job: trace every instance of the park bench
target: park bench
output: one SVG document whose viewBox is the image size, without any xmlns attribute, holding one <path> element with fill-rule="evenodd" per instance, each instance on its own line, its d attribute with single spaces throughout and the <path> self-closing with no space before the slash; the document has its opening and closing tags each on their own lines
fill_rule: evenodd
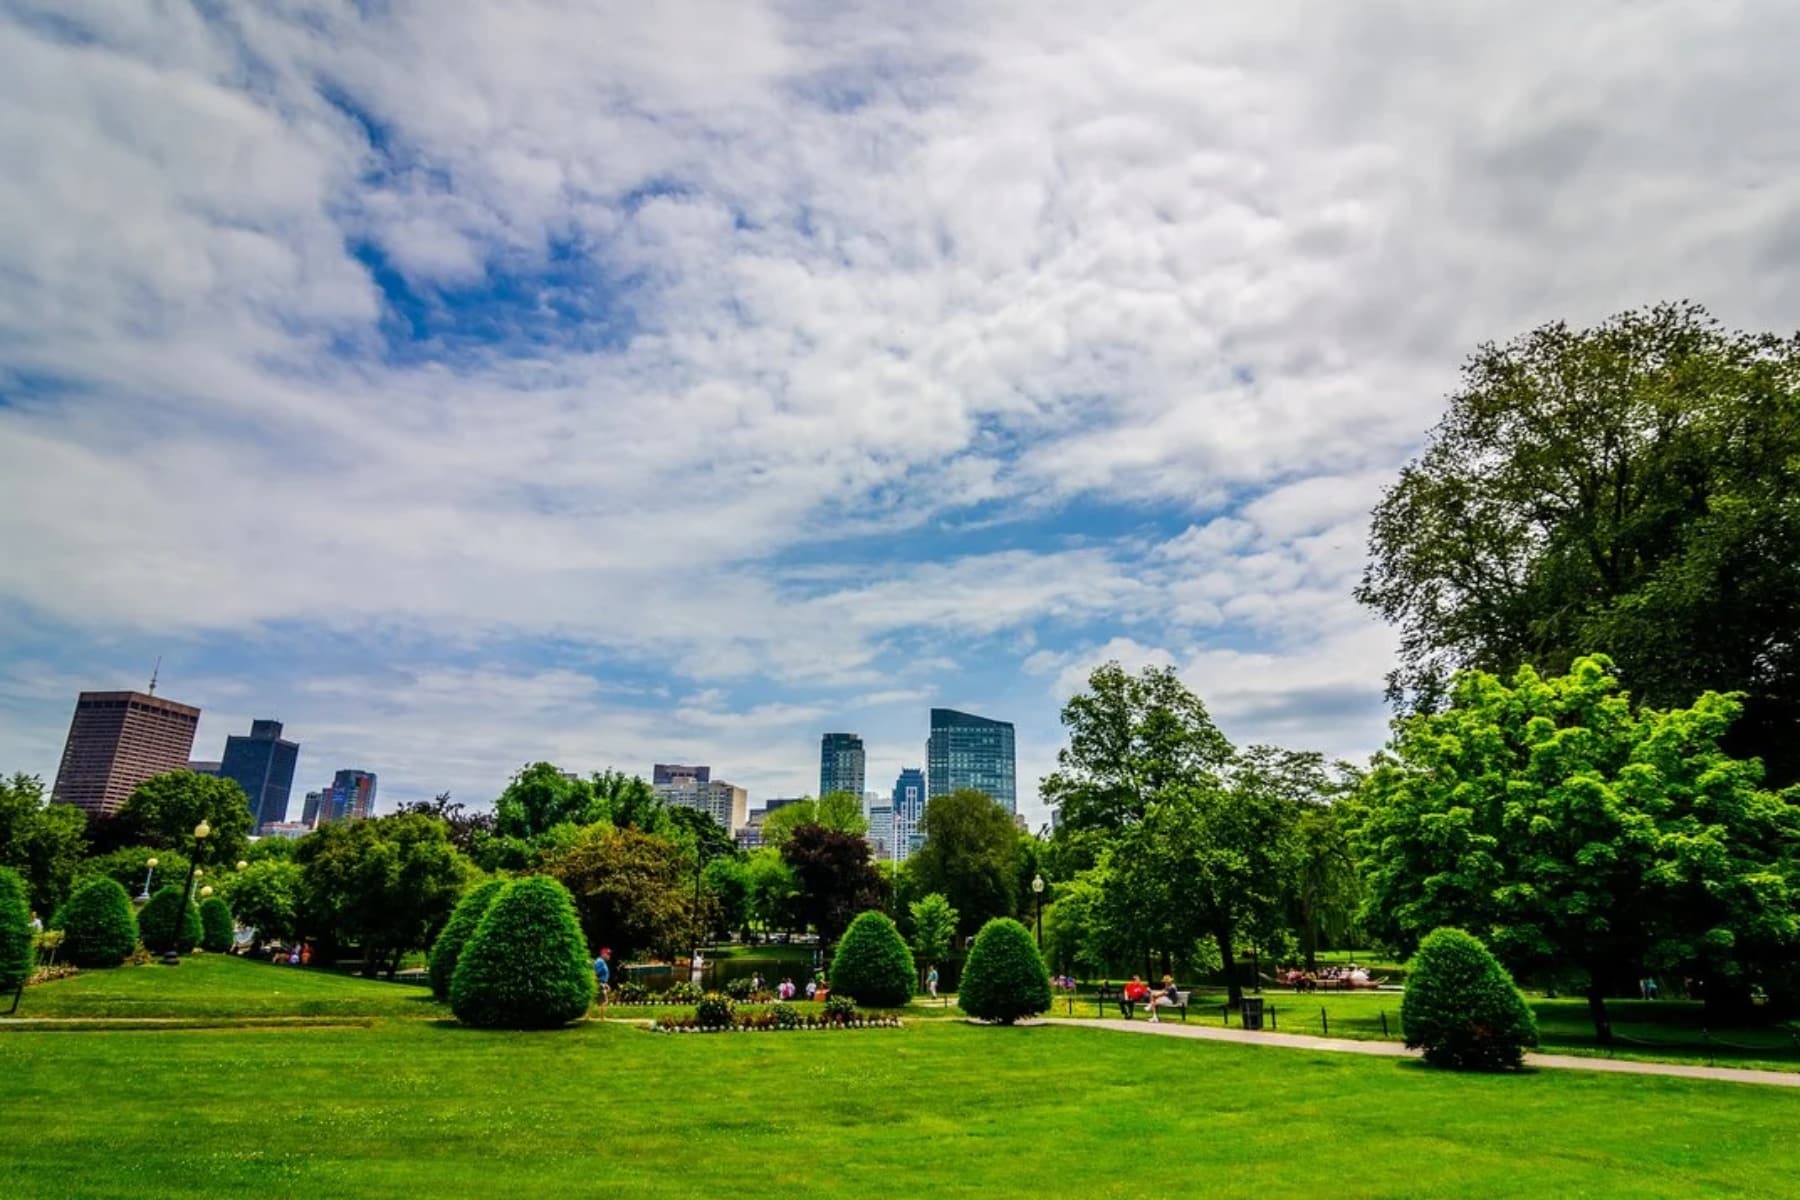
<svg viewBox="0 0 1800 1200">
<path fill-rule="evenodd" d="M 1133 1018 L 1136 1007 L 1140 1005 L 1148 1007 L 1147 1001 L 1129 1001 L 1124 998 L 1123 989 L 1114 987 L 1107 983 L 1102 983 L 1096 991 L 1097 1015 L 1103 1017 L 1108 1003 L 1116 1003 L 1122 1016 L 1128 1020 Z M 1158 1011 L 1179 1011 L 1185 1024 L 1191 992 L 1177 989 L 1175 1001 L 1163 1001 L 1156 1006 Z"/>
</svg>

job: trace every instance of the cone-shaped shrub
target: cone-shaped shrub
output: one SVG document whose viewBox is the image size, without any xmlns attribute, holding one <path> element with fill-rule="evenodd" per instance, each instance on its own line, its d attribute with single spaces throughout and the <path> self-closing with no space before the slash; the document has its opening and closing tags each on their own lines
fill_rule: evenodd
<svg viewBox="0 0 1800 1200">
<path fill-rule="evenodd" d="M 1440 928 L 1425 936 L 1408 967 L 1407 986 L 1400 1011 L 1406 1046 L 1423 1050 L 1424 1059 L 1436 1065 L 1458 1069 L 1493 1070 L 1519 1067 L 1524 1049 L 1539 1044 L 1535 1019 L 1511 977 L 1480 940 L 1457 928 Z"/>
<path fill-rule="evenodd" d="M 1020 923 L 1009 918 L 995 918 L 981 928 L 964 965 L 958 992 L 959 1007 L 972 1016 L 1009 1025 L 1020 1018 L 1046 1011 L 1052 1004 L 1047 970 L 1029 932 Z"/>
<path fill-rule="evenodd" d="M 865 1007 L 899 1007 L 909 1001 L 914 989 L 916 973 L 913 957 L 893 921 L 883 913 L 867 910 L 853 921 L 839 943 L 832 962 L 830 981 L 833 994 L 846 994 Z"/>
<path fill-rule="evenodd" d="M 482 883 L 466 893 L 458 903 L 430 951 L 428 966 L 429 979 L 433 994 L 439 999 L 447 999 L 458 960 L 466 944 L 493 901 L 507 884 L 507 880 L 497 879 Z"/>
<path fill-rule="evenodd" d="M 221 897 L 215 896 L 207 899 L 200 905 L 199 914 L 201 925 L 200 947 L 211 953 L 223 953 L 231 950 L 235 936 L 235 922 L 228 903 Z"/>
<path fill-rule="evenodd" d="M 463 1023 L 485 1027 L 530 1029 L 558 1027 L 585 1015 L 596 989 L 585 943 L 569 892 L 553 878 L 535 876 L 509 883 L 493 901 L 464 946 L 452 976 L 450 999 L 452 1010 Z"/>
<path fill-rule="evenodd" d="M 117 882 L 109 878 L 98 878 L 80 887 L 58 911 L 56 918 L 65 934 L 61 952 L 67 961 L 78 966 L 115 967 L 131 954 L 137 943 L 138 930 L 127 893 Z"/>
<path fill-rule="evenodd" d="M 200 943 L 203 931 L 200 916 L 196 907 L 185 898 L 183 887 L 169 885 L 158 890 L 138 913 L 139 936 L 148 950 L 159 953 L 173 949 L 179 953 L 187 953 Z"/>
<path fill-rule="evenodd" d="M 0 868 L 0 993 L 15 991 L 32 972 L 34 961 L 30 917 L 24 884 L 18 875 L 10 869 Z"/>
</svg>

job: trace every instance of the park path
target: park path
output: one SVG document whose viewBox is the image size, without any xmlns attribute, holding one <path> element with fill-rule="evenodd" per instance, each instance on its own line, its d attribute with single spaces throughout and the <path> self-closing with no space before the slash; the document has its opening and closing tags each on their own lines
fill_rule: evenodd
<svg viewBox="0 0 1800 1200">
<path fill-rule="evenodd" d="M 1056 1023 L 1159 1036 L 1398 1058 L 1417 1058 L 1417 1053 L 1396 1042 L 1353 1040 L 1164 1022 L 1130 1021 L 1115 1019 L 1062 1020 Z M 1529 1067 L 1648 1075 L 1800 1088 L 1800 1072 L 1697 1066 L 1553 1054 L 1527 1053 L 1524 1063 Z"/>
</svg>

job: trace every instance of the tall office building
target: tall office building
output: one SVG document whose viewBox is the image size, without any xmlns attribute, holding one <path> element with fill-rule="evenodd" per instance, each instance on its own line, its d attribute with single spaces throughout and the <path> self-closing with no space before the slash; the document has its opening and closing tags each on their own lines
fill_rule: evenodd
<svg viewBox="0 0 1800 1200">
<path fill-rule="evenodd" d="M 323 789 L 318 791 L 310 791 L 305 794 L 303 812 L 301 823 L 309 829 L 316 828 L 320 821 L 322 813 L 328 820 L 329 809 L 325 801 L 326 793 Z"/>
<path fill-rule="evenodd" d="M 219 775 L 222 762 L 218 760 L 189 760 L 186 769 L 197 774 L 212 776 Z"/>
<path fill-rule="evenodd" d="M 373 815 L 377 783 L 376 773 L 355 769 L 340 769 L 335 773 L 333 783 L 325 791 L 317 818 L 318 824 L 339 820 L 356 820 L 365 819 Z"/>
<path fill-rule="evenodd" d="M 80 692 L 54 787 L 52 800 L 75 805 L 94 817 L 116 814 L 139 784 L 158 774 L 186 769 L 201 710 L 145 692 Z"/>
<path fill-rule="evenodd" d="M 278 720 L 255 719 L 248 736 L 234 735 L 228 737 L 218 775 L 236 781 L 248 795 L 254 830 L 286 821 L 299 746 L 282 738 L 283 726 Z"/>
<path fill-rule="evenodd" d="M 706 765 L 690 766 L 686 765 L 654 763 L 652 785 L 672 784 L 680 780 L 690 780 L 701 784 L 711 782 L 710 767 Z"/>
<path fill-rule="evenodd" d="M 889 817 L 891 829 L 890 846 L 892 860 L 903 863 L 922 844 L 923 836 L 919 829 L 927 797 L 925 775 L 919 768 L 906 768 L 899 773 L 893 792 Z"/>
<path fill-rule="evenodd" d="M 886 804 L 877 804 L 870 807 L 867 812 L 868 830 L 867 836 L 873 856 L 878 860 L 894 858 L 893 851 L 894 821 L 892 807 Z"/>
<path fill-rule="evenodd" d="M 673 776 L 668 782 L 652 785 L 654 791 L 666 804 L 706 812 L 729 834 L 734 835 L 747 821 L 747 790 L 722 780 L 702 779 L 690 774 Z"/>
<path fill-rule="evenodd" d="M 847 733 L 825 733 L 821 740 L 820 796 L 841 791 L 850 793 L 861 801 L 864 792 L 865 772 L 865 754 L 862 739 L 858 735 Z"/>
<path fill-rule="evenodd" d="M 1014 725 L 950 709 L 932 708 L 931 730 L 927 746 L 928 798 L 967 788 L 985 792 L 1009 813 L 1017 812 Z"/>
</svg>

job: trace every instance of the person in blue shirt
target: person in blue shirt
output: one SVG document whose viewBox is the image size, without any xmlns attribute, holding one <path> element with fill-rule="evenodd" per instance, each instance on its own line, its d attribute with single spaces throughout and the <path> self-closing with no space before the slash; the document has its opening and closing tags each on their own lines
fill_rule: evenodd
<svg viewBox="0 0 1800 1200">
<path fill-rule="evenodd" d="M 604 1017 L 608 1011 L 610 972 L 607 960 L 610 955 L 610 948 L 602 948 L 598 957 L 594 960 L 593 968 L 596 979 L 598 997 Z"/>
</svg>

